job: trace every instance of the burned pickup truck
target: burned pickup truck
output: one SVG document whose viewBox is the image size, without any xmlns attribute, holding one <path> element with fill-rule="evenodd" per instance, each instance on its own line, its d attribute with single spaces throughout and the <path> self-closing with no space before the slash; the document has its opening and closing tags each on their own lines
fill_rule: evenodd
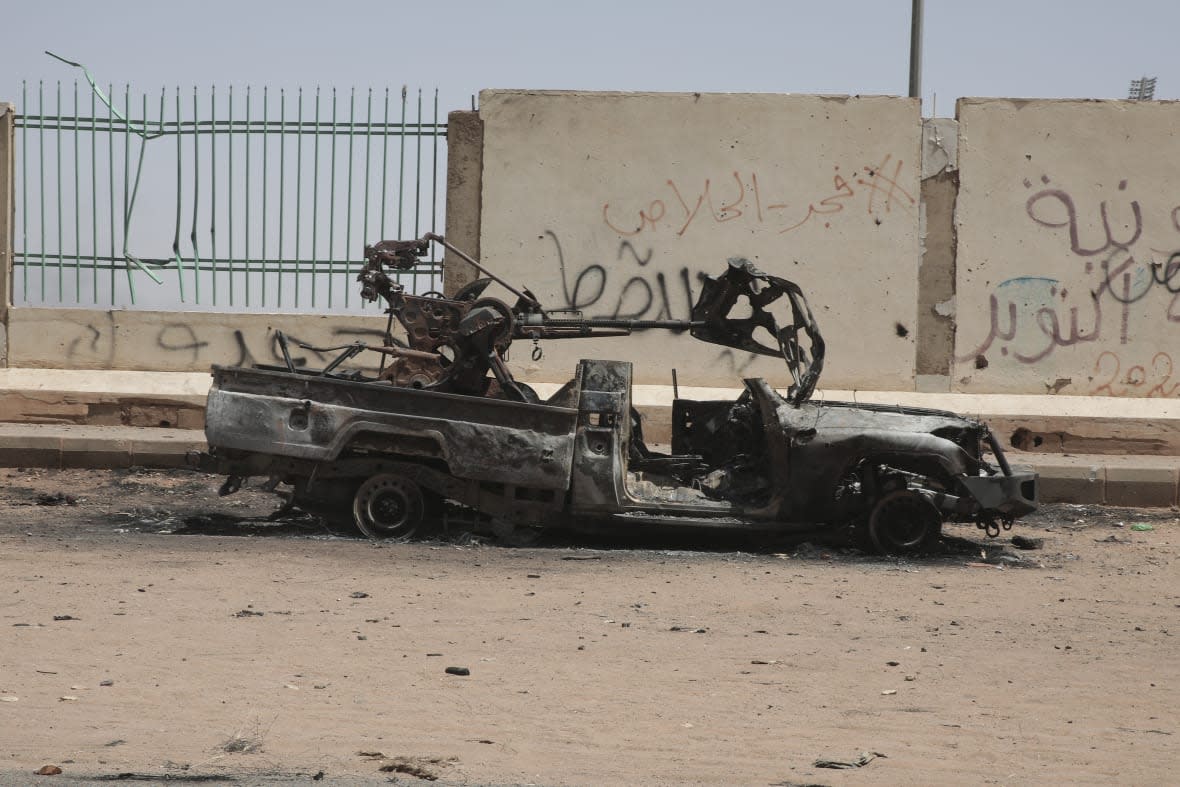
<svg viewBox="0 0 1180 787">
<path fill-rule="evenodd" d="M 722 528 L 841 536 L 883 553 L 921 552 L 937 541 L 944 521 L 974 522 L 992 536 L 1037 506 L 1037 475 L 1012 469 L 986 425 L 945 411 L 812 400 L 824 359 L 824 342 L 801 289 L 790 281 L 763 273 L 748 261 L 733 258 L 722 275 L 707 278 L 688 321 L 603 320 L 543 309 L 529 290 L 514 288 L 437 235 L 418 240 L 382 242 L 366 249 L 366 263 L 359 276 L 365 298 L 387 302 L 389 318 L 383 346 L 349 345 L 322 371 L 296 368 L 280 335 L 284 365 L 215 369 L 205 417 L 209 453 L 199 458 L 202 467 L 228 476 L 222 493 L 236 491 L 247 477 L 268 477 L 271 488 L 286 485 L 289 504 L 328 515 L 350 515 L 357 528 L 372 538 L 403 539 L 437 529 L 443 503 L 500 527 L 626 528 L 665 527 Z M 641 419 L 632 404 L 632 365 L 623 361 L 581 360 L 572 379 L 543 401 L 527 384 L 514 379 L 503 360 L 511 342 L 626 334 L 642 328 L 687 332 L 699 340 L 785 359 L 793 381 L 784 395 L 761 379 L 748 379 L 736 400 L 701 401 L 673 398 L 671 444 L 663 452 L 644 442 Z M 449 297 L 409 294 L 391 274 L 417 265 L 431 241 L 443 244 L 487 275 Z M 346 362 L 362 352 L 378 352 L 382 360 L 376 375 L 345 370 Z M 517 298 L 514 306 L 483 294 L 494 280 Z M 404 328 L 405 342 L 393 341 L 393 319 Z"/>
</svg>

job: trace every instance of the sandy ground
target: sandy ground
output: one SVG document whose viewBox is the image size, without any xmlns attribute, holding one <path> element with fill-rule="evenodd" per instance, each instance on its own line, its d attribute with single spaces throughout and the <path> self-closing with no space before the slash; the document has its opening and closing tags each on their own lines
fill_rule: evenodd
<svg viewBox="0 0 1180 787">
<path fill-rule="evenodd" d="M 314 522 L 238 521 L 274 509 L 274 497 L 250 490 L 219 501 L 214 479 L 188 474 L 0 471 L 0 779 L 16 784 L 140 778 L 266 782 L 409 783 L 432 776 L 454 784 L 1155 784 L 1174 783 L 1180 762 L 1180 572 L 1176 513 L 1056 507 L 1012 531 L 1045 539 L 1044 550 L 1020 552 L 969 527 L 954 527 L 942 556 L 902 562 L 813 547 L 760 551 L 742 543 L 707 552 L 682 542 L 646 545 L 553 541 L 541 547 L 512 548 L 476 542 L 382 545 L 328 533 Z M 815 766 L 819 759 L 852 761 L 865 752 L 878 754 L 861 767 L 838 771 Z M 76 505 L 37 505 L 38 494 L 71 495 Z M 47 763 L 63 768 L 60 777 L 32 776 Z"/>
</svg>

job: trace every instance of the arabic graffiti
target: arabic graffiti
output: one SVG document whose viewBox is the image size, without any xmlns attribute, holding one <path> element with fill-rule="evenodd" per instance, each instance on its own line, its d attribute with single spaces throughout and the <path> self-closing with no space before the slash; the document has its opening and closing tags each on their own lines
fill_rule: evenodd
<svg viewBox="0 0 1180 787">
<path fill-rule="evenodd" d="M 1080 237 L 1082 231 L 1079 225 L 1078 212 L 1072 196 L 1064 190 L 1053 188 L 1042 190 L 1030 196 L 1026 204 L 1026 212 L 1035 223 L 1048 228 L 1067 228 L 1071 250 L 1074 254 L 1085 257 L 1101 254 L 1111 249 L 1129 249 L 1142 235 L 1142 211 L 1138 201 L 1132 200 L 1130 206 L 1134 227 L 1129 238 L 1116 239 L 1111 227 L 1107 200 L 1100 201 L 1099 210 L 1105 241 L 1099 245 L 1086 247 Z M 1053 208 L 1042 208 L 1042 202 L 1054 201 L 1063 214 L 1055 217 L 1051 215 Z M 1126 191 L 1127 179 L 1122 179 L 1117 187 L 1120 192 Z M 1049 176 L 1042 176 L 1042 183 L 1049 184 Z M 1025 180 L 1025 188 L 1031 188 L 1031 182 Z"/>
<path fill-rule="evenodd" d="M 717 224 L 740 220 L 767 226 L 781 234 L 798 230 L 816 217 L 824 217 L 824 228 L 830 228 L 832 217 L 844 212 L 858 196 L 864 199 L 864 210 L 878 225 L 882 223 L 881 213 L 892 213 L 895 209 L 914 210 L 917 198 L 904 185 L 905 162 L 887 153 L 876 166 L 863 166 L 847 178 L 838 165 L 833 167 L 832 192 L 811 201 L 805 197 L 794 204 L 766 196 L 757 172 L 733 171 L 718 181 L 706 178 L 701 186 L 689 188 L 675 179 L 667 179 L 655 197 L 647 200 L 643 208 L 624 210 L 606 201 L 602 207 L 602 221 L 613 231 L 625 239 L 669 230 L 682 237 L 693 227 L 711 222 Z"/>
<path fill-rule="evenodd" d="M 1058 348 L 1105 341 L 1126 345 L 1134 339 L 1133 327 L 1158 318 L 1166 324 L 1180 322 L 1180 254 L 1149 244 L 1147 238 L 1175 245 L 1171 233 L 1180 232 L 1180 205 L 1151 213 L 1135 198 L 1113 207 L 1105 198 L 1095 208 L 1083 211 L 1070 191 L 1051 185 L 1049 176 L 1041 176 L 1042 187 L 1027 198 L 1024 211 L 1035 226 L 1056 233 L 1069 248 L 1062 255 L 1042 262 L 1040 267 L 1052 269 L 1053 276 L 1033 275 L 1005 279 L 995 286 L 988 297 L 988 332 L 972 350 L 957 357 L 958 362 L 974 360 L 978 369 L 990 364 L 986 354 L 995 347 L 1002 356 L 1024 364 L 1035 364 L 1050 358 Z M 1114 354 L 1104 348 L 1094 372 L 1104 380 Z M 1145 381 L 1150 377 L 1141 365 L 1128 370 L 1129 379 Z M 1113 392 L 1118 369 L 1099 388 Z M 1167 219 L 1145 229 L 1145 215 Z M 1118 180 L 1117 193 L 1127 193 L 1128 179 Z M 1165 354 L 1148 365 L 1154 367 L 1171 359 Z M 1158 255 L 1167 258 L 1167 263 L 1155 262 Z M 1034 185 L 1025 179 L 1026 190 Z M 1126 383 L 1133 390 L 1141 385 Z M 1148 298 L 1157 291 L 1162 297 Z"/>
<path fill-rule="evenodd" d="M 213 363 L 241 366 L 249 366 L 259 363 L 284 363 L 276 332 L 270 329 L 251 332 L 250 337 L 240 329 L 229 330 L 225 327 L 174 321 L 163 323 L 147 339 L 149 344 L 141 345 L 139 339 L 120 339 L 121 333 L 109 315 L 105 325 L 88 324 L 79 328 L 79 335 L 66 344 L 66 359 L 81 367 L 99 362 L 109 368 L 118 368 L 118 356 L 132 352 L 169 359 L 162 364 L 167 367 L 186 366 L 197 371 L 205 371 Z M 363 341 L 371 345 L 383 343 L 384 331 L 345 324 L 316 329 L 314 338 L 308 339 L 287 332 L 292 361 L 299 368 L 314 362 L 320 365 L 329 361 L 338 353 L 303 349 L 300 345 L 337 345 L 343 342 Z"/>
<path fill-rule="evenodd" d="M 1070 289 L 1054 278 L 1026 276 L 1006 280 L 1000 283 L 988 297 L 989 332 L 982 342 L 971 351 L 959 357 L 958 361 L 975 360 L 980 367 L 987 364 L 981 360 L 998 340 L 1000 355 L 1028 365 L 1047 359 L 1056 349 L 1081 343 L 1098 341 L 1102 335 L 1104 299 L 1118 301 L 1118 295 L 1113 295 L 1108 275 L 1095 291 L 1083 289 L 1081 297 L 1070 300 Z M 1133 284 L 1124 281 L 1125 292 L 1129 293 Z M 1068 316 L 1063 320 L 1061 316 L 1062 309 Z M 1124 336 L 1127 329 L 1123 319 Z M 1116 268 L 1116 274 L 1125 272 Z M 1129 305 L 1122 303 L 1123 310 Z M 1068 327 L 1063 330 L 1063 321 Z"/>
<path fill-rule="evenodd" d="M 617 247 L 616 262 L 627 263 L 621 268 L 618 264 L 591 263 L 580 266 L 567 261 L 560 237 L 552 230 L 545 230 L 544 236 L 552 243 L 561 282 L 561 296 L 564 310 L 580 312 L 590 318 L 633 319 L 690 319 L 697 292 L 694 288 L 707 276 L 703 271 L 694 271 L 683 265 L 670 275 L 666 272 L 646 269 L 655 252 L 651 247 L 642 252 L 629 240 L 622 240 Z M 714 363 L 738 375 L 746 373 L 759 356 L 755 353 L 736 351 L 727 347 L 716 356 Z"/>
<path fill-rule="evenodd" d="M 612 264 L 595 263 L 583 264 L 574 275 L 570 269 L 578 266 L 568 264 L 558 235 L 553 230 L 545 230 L 545 237 L 552 242 L 560 275 L 564 309 L 581 312 L 593 309 L 608 309 L 585 315 L 615 319 L 689 319 L 695 299 L 693 283 L 702 279 L 705 274 L 701 272 L 692 273 L 686 266 L 674 272 L 671 283 L 666 272 L 635 271 L 646 268 L 654 253 L 649 247 L 643 254 L 627 239 L 619 243 L 615 261 L 633 264 L 634 268 Z M 621 286 L 607 294 L 613 271 L 616 275 L 613 281 L 624 280 Z"/>
</svg>

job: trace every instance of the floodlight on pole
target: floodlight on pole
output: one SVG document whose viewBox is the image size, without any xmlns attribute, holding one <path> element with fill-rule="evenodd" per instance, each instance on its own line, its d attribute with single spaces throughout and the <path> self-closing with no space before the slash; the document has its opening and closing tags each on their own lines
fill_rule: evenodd
<svg viewBox="0 0 1180 787">
<path fill-rule="evenodd" d="M 1131 81 L 1129 90 L 1128 99 L 1132 100 L 1143 101 L 1153 100 L 1157 79 L 1156 77 L 1147 77 L 1145 76 L 1139 79 L 1135 79 Z"/>
</svg>

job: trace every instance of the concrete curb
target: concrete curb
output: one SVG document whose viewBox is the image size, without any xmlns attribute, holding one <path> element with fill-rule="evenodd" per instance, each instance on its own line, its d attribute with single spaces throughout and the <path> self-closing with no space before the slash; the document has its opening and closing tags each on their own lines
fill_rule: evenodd
<svg viewBox="0 0 1180 787">
<path fill-rule="evenodd" d="M 1023 440 L 1016 443 L 1032 451 L 1009 450 L 1011 463 L 1033 467 L 1041 475 L 1041 501 L 1152 507 L 1176 506 L 1180 500 L 1180 400 L 1066 396 L 1028 396 L 828 391 L 817 394 L 820 398 L 929 407 L 959 412 L 988 422 L 1007 446 L 1010 432 L 1021 431 Z M 206 449 L 203 431 L 203 405 L 211 379 L 208 373 L 143 372 L 35 369 L 0 369 L 0 467 L 27 467 L 113 469 L 136 466 L 170 468 L 186 466 L 185 454 Z M 642 415 L 646 440 L 651 443 L 666 443 L 671 433 L 671 386 L 635 385 L 633 402 Z M 697 399 L 733 399 L 741 392 L 735 389 L 680 387 L 682 397 Z M 558 388 L 558 384 L 536 383 L 535 388 L 545 397 Z M 163 422 L 177 428 L 158 428 Z"/>
<path fill-rule="evenodd" d="M 202 430 L 123 427 L 0 423 L 0 467 L 116 469 L 138 466 L 153 468 L 186 468 L 186 453 L 205 450 L 207 446 Z M 1040 501 L 1158 508 L 1176 506 L 1180 489 L 1180 457 L 1085 455 L 1057 455 L 1011 451 L 1008 456 L 1014 466 L 1028 466 L 1040 474 Z"/>
<path fill-rule="evenodd" d="M 186 466 L 186 454 L 190 451 L 204 451 L 207 447 L 203 431 L 197 430 L 141 427 L 74 425 L 56 425 L 0 423 L 0 467 L 20 467 L 114 469 L 138 466 L 154 468 L 177 468 Z"/>
</svg>

